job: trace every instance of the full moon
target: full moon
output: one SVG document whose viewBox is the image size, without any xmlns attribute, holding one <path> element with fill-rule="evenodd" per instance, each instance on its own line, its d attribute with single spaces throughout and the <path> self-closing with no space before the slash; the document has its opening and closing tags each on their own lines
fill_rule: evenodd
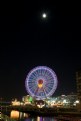
<svg viewBox="0 0 81 121">
<path fill-rule="evenodd" d="M 44 12 L 42 15 L 43 18 L 46 18 L 47 16 L 46 12 L 45 14 Z"/>
</svg>

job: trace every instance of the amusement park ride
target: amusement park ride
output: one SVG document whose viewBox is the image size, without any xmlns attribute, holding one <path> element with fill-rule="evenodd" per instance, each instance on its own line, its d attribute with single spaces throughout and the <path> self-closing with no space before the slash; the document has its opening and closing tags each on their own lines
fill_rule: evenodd
<svg viewBox="0 0 81 121">
<path fill-rule="evenodd" d="M 55 91 L 56 90 L 58 81 L 57 82 L 57 77 L 54 71 L 48 67 L 44 66 L 39 66 L 37 67 L 36 67 L 30 71 L 26 78 L 25 85 L 26 89 L 29 94 L 30 95 L 34 98 L 39 101 L 39 100 L 43 100 L 51 96 Z"/>
</svg>

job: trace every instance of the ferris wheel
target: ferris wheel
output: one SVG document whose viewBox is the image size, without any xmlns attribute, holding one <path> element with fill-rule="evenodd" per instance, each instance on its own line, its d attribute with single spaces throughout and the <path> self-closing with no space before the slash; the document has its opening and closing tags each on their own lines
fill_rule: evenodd
<svg viewBox="0 0 81 121">
<path fill-rule="evenodd" d="M 44 99 L 51 96 L 55 91 L 57 87 L 57 81 L 58 83 L 57 78 L 57 77 L 54 71 L 48 67 L 44 66 L 39 66 L 37 67 L 36 67 L 30 71 L 26 78 L 25 85 L 27 92 L 33 97 L 40 99 Z"/>
</svg>

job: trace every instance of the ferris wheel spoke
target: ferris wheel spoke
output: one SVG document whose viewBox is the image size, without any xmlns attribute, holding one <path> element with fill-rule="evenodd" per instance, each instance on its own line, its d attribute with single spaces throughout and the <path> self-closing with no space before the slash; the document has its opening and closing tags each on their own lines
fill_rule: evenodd
<svg viewBox="0 0 81 121">
<path fill-rule="evenodd" d="M 39 89 L 38 87 L 37 87 L 34 92 L 35 96 L 36 95 Z"/>
<path fill-rule="evenodd" d="M 47 92 L 49 93 L 52 89 L 52 87 L 48 86 L 47 85 L 45 89 L 46 91 Z"/>
<path fill-rule="evenodd" d="M 26 84 L 25 82 L 26 86 L 26 87 L 31 96 L 36 96 L 38 98 L 42 98 L 40 99 L 45 98 L 48 96 L 52 95 L 55 91 L 57 87 L 57 78 L 55 73 L 48 67 L 42 66 L 38 66 L 40 67 L 37 67 L 32 70 L 31 71 L 28 75 L 26 79 Z"/>
<path fill-rule="evenodd" d="M 45 88 L 43 86 L 44 93 L 46 98 L 47 98 L 47 94 Z"/>
<path fill-rule="evenodd" d="M 53 85 L 52 83 L 46 83 L 45 85 L 46 89 L 47 87 L 51 87 L 52 89 Z"/>
<path fill-rule="evenodd" d="M 36 80 L 37 76 L 36 73 L 37 72 L 33 73 L 33 76 Z"/>
</svg>

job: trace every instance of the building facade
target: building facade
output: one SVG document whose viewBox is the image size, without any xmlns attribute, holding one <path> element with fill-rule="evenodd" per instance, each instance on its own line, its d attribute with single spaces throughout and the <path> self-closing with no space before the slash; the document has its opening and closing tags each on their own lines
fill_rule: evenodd
<svg viewBox="0 0 81 121">
<path fill-rule="evenodd" d="M 77 89 L 77 94 L 78 98 L 80 101 L 81 104 L 81 70 L 76 72 L 76 77 Z"/>
</svg>

